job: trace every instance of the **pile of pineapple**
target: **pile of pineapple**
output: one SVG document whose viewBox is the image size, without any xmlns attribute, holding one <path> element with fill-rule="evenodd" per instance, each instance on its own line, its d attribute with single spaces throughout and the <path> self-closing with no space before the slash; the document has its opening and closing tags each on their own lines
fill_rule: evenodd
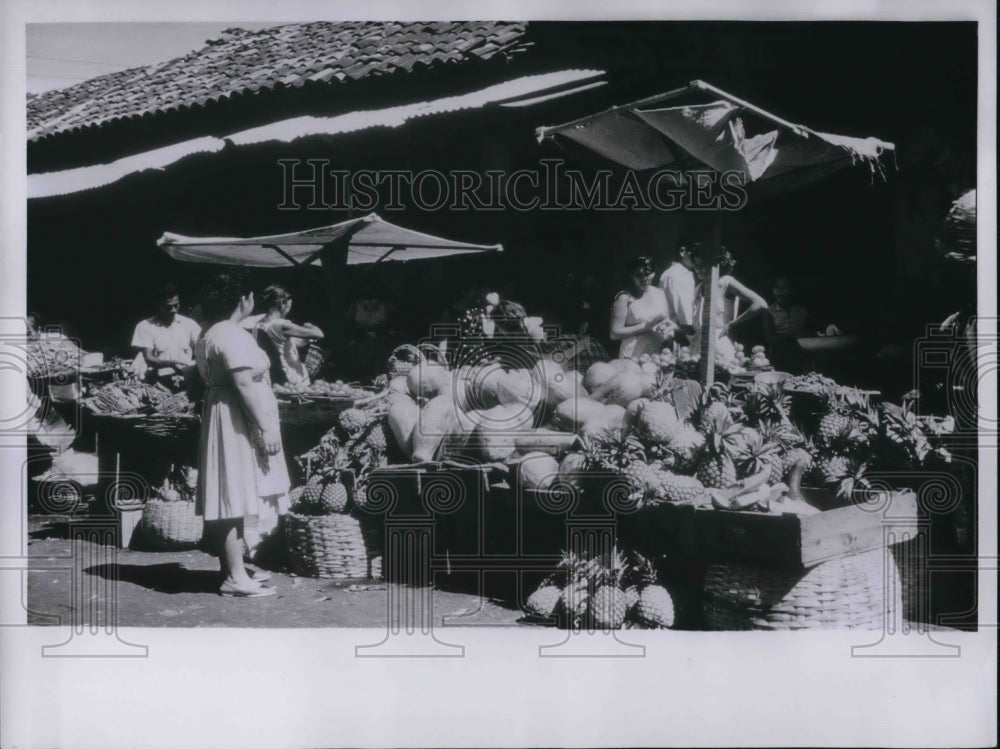
<svg viewBox="0 0 1000 749">
<path fill-rule="evenodd" d="M 616 547 L 605 555 L 591 555 L 586 553 L 564 552 L 556 573 L 545 580 L 527 599 L 523 608 L 530 617 L 547 620 L 555 619 L 561 627 L 571 629 L 605 630 L 635 627 L 650 628 L 669 628 L 674 626 L 675 615 L 674 604 L 669 592 L 659 582 L 653 566 L 648 559 L 636 554 L 631 564 L 627 564 L 620 551 Z"/>
<path fill-rule="evenodd" d="M 778 385 L 763 386 L 738 396 L 725 385 L 717 383 L 703 393 L 691 409 L 680 409 L 665 396 L 659 399 L 639 399 L 629 404 L 625 426 L 589 436 L 583 461 L 589 470 L 617 473 L 627 481 L 638 509 L 665 503 L 724 509 L 770 510 L 772 504 L 779 505 L 782 512 L 795 509 L 784 503 L 788 487 L 785 480 L 797 466 L 804 471 L 813 464 L 804 435 L 789 421 L 790 399 Z"/>
<path fill-rule="evenodd" d="M 924 466 L 930 459 L 948 463 L 951 457 L 947 449 L 941 445 L 933 428 L 914 413 L 912 399 L 904 399 L 902 405 L 883 402 L 873 406 L 867 394 L 845 388 L 828 388 L 824 394 L 824 411 L 810 442 L 814 459 L 811 465 L 810 480 L 836 490 L 837 495 L 846 499 L 856 492 L 871 489 L 872 485 L 868 478 L 873 468 L 883 472 L 905 472 Z"/>
<path fill-rule="evenodd" d="M 292 491 L 293 511 L 299 514 L 320 515 L 349 512 L 353 506 L 364 507 L 366 497 L 364 489 L 367 477 L 374 468 L 388 464 L 389 458 L 390 432 L 387 420 L 388 400 L 380 399 L 371 402 L 363 408 L 349 408 L 340 413 L 337 424 L 324 435 L 316 446 L 296 459 L 308 478 L 304 485 Z"/>
</svg>

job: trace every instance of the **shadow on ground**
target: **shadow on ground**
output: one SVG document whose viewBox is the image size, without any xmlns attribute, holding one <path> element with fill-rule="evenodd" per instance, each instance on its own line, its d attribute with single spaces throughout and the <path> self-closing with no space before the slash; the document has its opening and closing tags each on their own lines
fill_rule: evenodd
<svg viewBox="0 0 1000 749">
<path fill-rule="evenodd" d="M 132 583 L 157 592 L 171 594 L 194 593 L 217 593 L 220 583 L 220 573 L 216 571 L 202 570 L 191 570 L 178 563 L 162 563 L 146 565 L 108 564 L 91 567 L 84 570 L 87 574 L 95 575 L 109 581 Z"/>
</svg>

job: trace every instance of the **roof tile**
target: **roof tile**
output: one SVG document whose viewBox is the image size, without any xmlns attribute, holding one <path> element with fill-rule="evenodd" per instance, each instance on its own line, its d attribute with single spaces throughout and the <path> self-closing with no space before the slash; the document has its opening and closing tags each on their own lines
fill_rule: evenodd
<svg viewBox="0 0 1000 749">
<path fill-rule="evenodd" d="M 409 71 L 492 57 L 525 35 L 527 24 L 518 22 L 346 22 L 340 23 L 320 22 L 272 27 L 257 31 L 230 28 L 209 41 L 200 49 L 157 65 L 120 71 L 90 79 L 68 88 L 27 96 L 27 123 L 32 141 L 120 119 L 154 116 L 169 109 L 193 108 L 245 92 L 265 92 L 276 87 L 301 86 L 307 81 L 330 84 L 379 76 L 401 69 Z"/>
</svg>

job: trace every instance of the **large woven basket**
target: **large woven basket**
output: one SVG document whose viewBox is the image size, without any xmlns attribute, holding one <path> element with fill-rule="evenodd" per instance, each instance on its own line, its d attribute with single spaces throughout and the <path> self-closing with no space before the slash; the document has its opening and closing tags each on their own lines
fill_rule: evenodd
<svg viewBox="0 0 1000 749">
<path fill-rule="evenodd" d="M 881 548 L 858 554 L 840 557 L 807 569 L 786 569 L 746 564 L 709 564 L 705 573 L 705 623 L 710 630 L 879 629 L 885 625 L 886 619 L 900 611 L 902 604 L 899 574 L 891 557 Z"/>
<path fill-rule="evenodd" d="M 184 501 L 164 501 L 156 499 L 151 499 L 146 502 L 140 523 L 143 541 L 151 547 L 165 549 L 192 548 L 201 541 L 204 527 L 203 517 L 196 514 L 194 502 Z"/>
<path fill-rule="evenodd" d="M 347 579 L 380 578 L 382 574 L 382 525 L 347 514 L 312 516 L 289 513 L 281 516 L 281 523 L 288 547 L 289 564 L 295 574 L 308 577 Z"/>
</svg>

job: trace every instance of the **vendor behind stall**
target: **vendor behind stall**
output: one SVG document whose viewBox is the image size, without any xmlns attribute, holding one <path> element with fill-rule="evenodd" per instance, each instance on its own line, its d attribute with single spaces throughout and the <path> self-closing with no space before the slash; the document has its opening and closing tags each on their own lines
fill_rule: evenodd
<svg viewBox="0 0 1000 749">
<path fill-rule="evenodd" d="M 292 307 L 292 296 L 280 285 L 270 285 L 263 290 L 259 297 L 260 305 L 266 312 L 259 320 L 254 331 L 258 344 L 268 355 L 271 361 L 271 378 L 273 384 L 309 385 L 309 375 L 299 353 L 299 348 L 314 340 L 323 339 L 324 331 L 309 322 L 299 326 L 287 319 Z"/>
<path fill-rule="evenodd" d="M 823 335 L 820 324 L 815 320 L 805 307 L 798 302 L 794 287 L 789 278 L 783 276 L 776 279 L 772 291 L 774 301 L 769 305 L 763 320 L 765 339 L 771 360 L 777 368 L 792 373 L 799 373 L 812 370 L 815 364 L 807 353 L 798 342 L 799 338 Z M 825 335 L 837 335 L 841 332 L 834 324 L 825 329 Z"/>
<path fill-rule="evenodd" d="M 185 378 L 194 372 L 194 347 L 201 333 L 201 328 L 194 320 L 179 314 L 180 300 L 177 288 L 174 284 L 166 284 L 159 291 L 156 297 L 158 304 L 156 313 L 152 317 L 139 321 L 134 330 L 131 346 L 137 352 L 134 369 L 137 375 L 141 378 L 159 382 L 177 389 L 183 386 Z"/>
</svg>

